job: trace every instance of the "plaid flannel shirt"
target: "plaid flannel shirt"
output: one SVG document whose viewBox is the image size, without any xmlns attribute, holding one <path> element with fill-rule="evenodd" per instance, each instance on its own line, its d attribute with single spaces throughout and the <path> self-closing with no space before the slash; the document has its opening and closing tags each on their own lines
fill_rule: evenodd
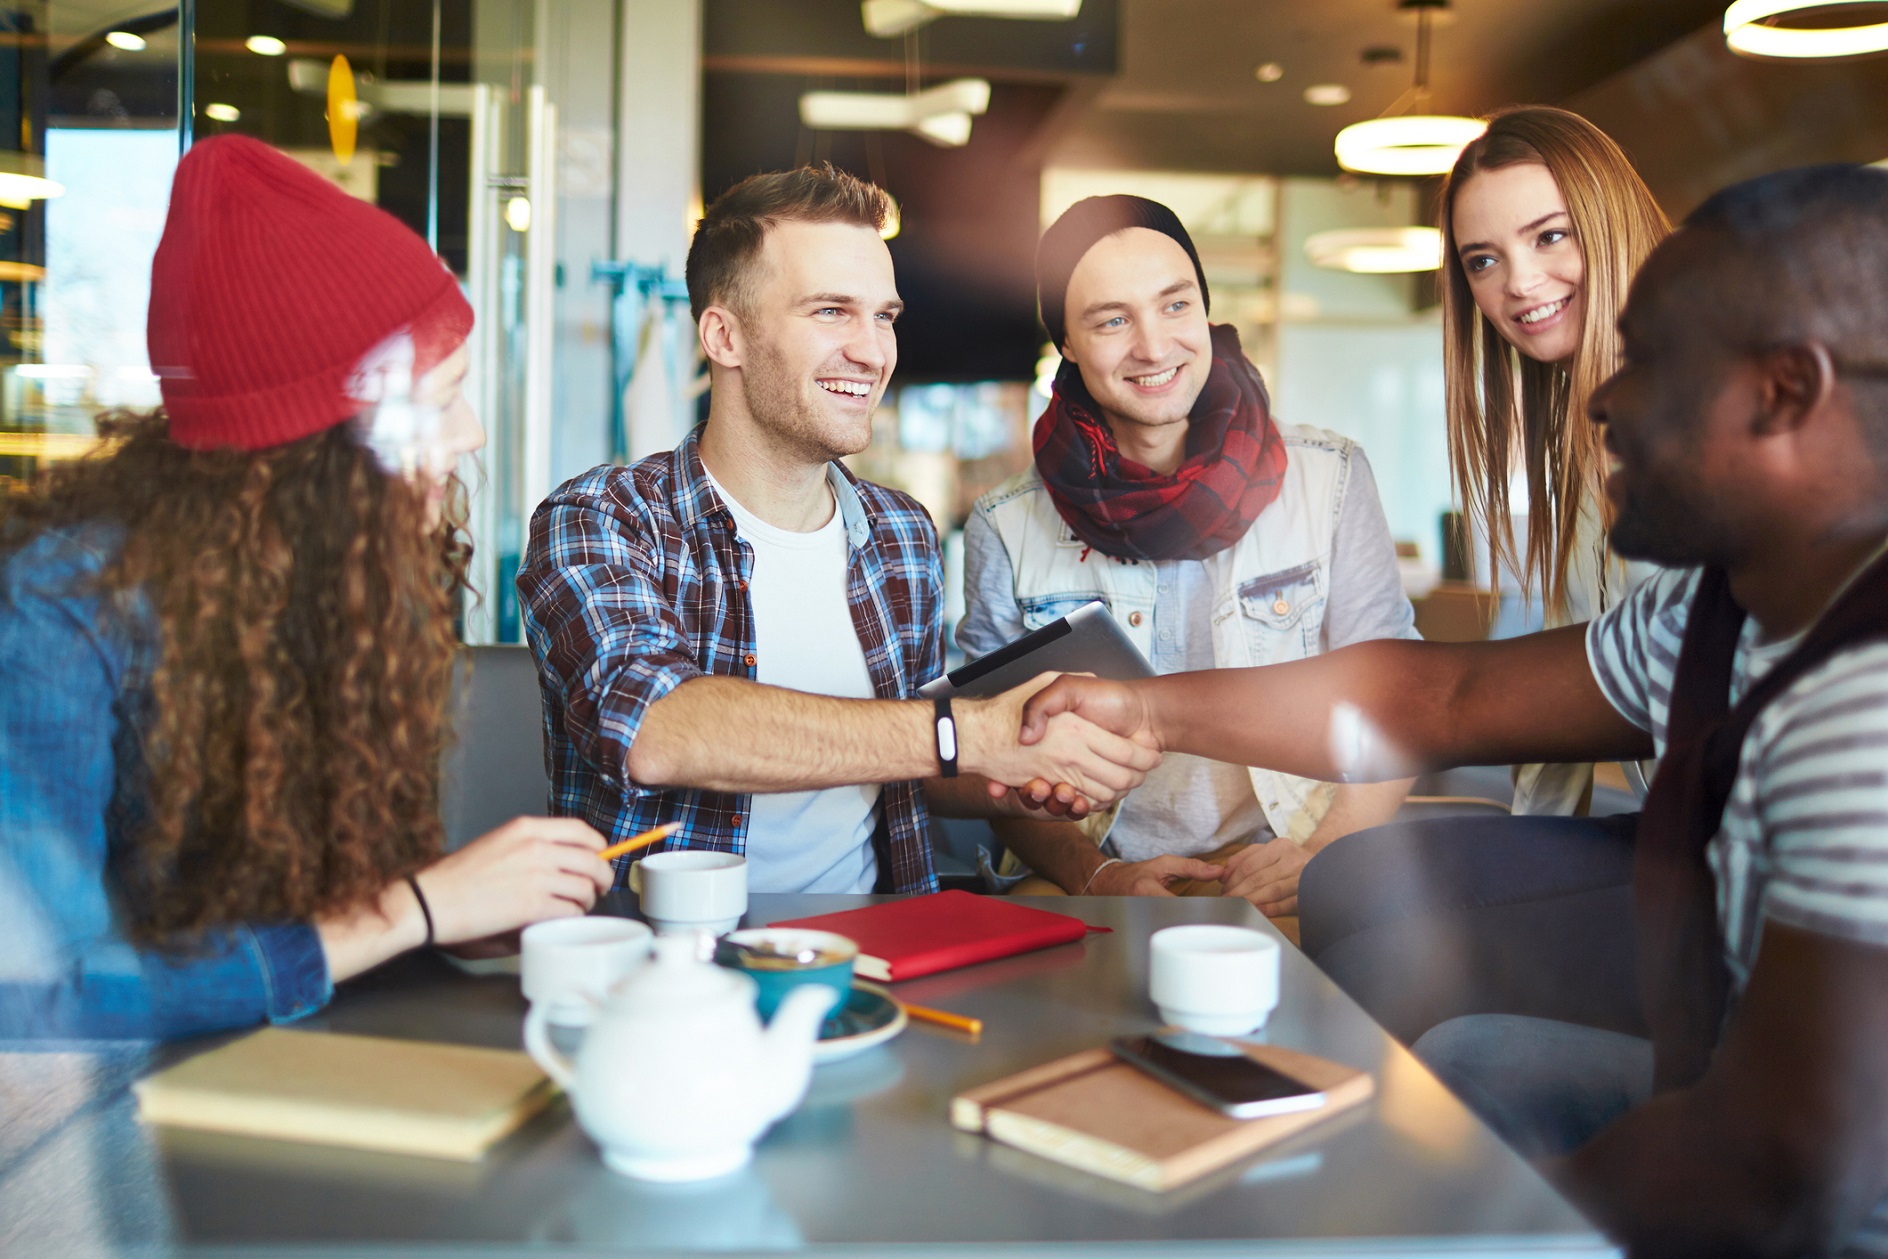
<svg viewBox="0 0 1888 1259">
<path fill-rule="evenodd" d="M 629 753 L 649 707 L 687 679 L 708 675 L 753 679 L 756 674 L 754 617 L 747 590 L 754 555 L 711 486 L 699 456 L 697 429 L 675 449 L 626 467 L 601 466 L 562 485 L 537 508 L 517 580 L 526 636 L 539 665 L 553 814 L 583 818 L 613 843 L 669 820 L 684 826 L 661 845 L 617 861 L 620 885 L 631 861 L 654 852 L 689 849 L 744 853 L 750 809 L 749 795 L 686 788 L 658 789 L 633 782 L 627 770 Z M 836 462 L 827 471 L 849 540 L 848 603 L 875 692 L 881 698 L 913 698 L 919 685 L 943 672 L 942 569 L 935 527 L 922 506 L 901 493 L 858 480 Z M 911 894 L 936 890 L 927 811 L 919 781 L 884 784 L 876 833 L 881 889 Z"/>
</svg>

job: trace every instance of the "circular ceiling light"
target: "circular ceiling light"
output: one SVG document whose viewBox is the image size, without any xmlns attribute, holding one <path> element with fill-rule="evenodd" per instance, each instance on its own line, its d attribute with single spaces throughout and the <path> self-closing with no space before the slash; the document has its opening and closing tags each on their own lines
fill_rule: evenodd
<svg viewBox="0 0 1888 1259">
<path fill-rule="evenodd" d="M 241 112 L 239 108 L 231 104 L 219 102 L 207 103 L 204 109 L 206 116 L 213 120 L 226 123 L 233 123 L 239 120 L 241 116 Z"/>
<path fill-rule="evenodd" d="M 0 206 L 22 210 L 27 209 L 32 201 L 56 198 L 66 193 L 64 185 L 45 177 L 44 160 L 36 155 L 0 152 Z"/>
<path fill-rule="evenodd" d="M 887 208 L 884 222 L 878 230 L 881 239 L 888 241 L 898 236 L 902 227 L 901 209 L 895 198 L 891 194 L 885 193 Z"/>
<path fill-rule="evenodd" d="M 1315 84 L 1304 89 L 1303 98 L 1307 103 L 1317 106 L 1338 106 L 1348 103 L 1351 98 L 1351 90 L 1343 84 Z"/>
<path fill-rule="evenodd" d="M 144 50 L 147 45 L 146 39 L 135 33 L 121 30 L 114 30 L 107 33 L 104 37 L 106 43 L 113 47 L 124 51 L 135 52 Z"/>
<path fill-rule="evenodd" d="M 259 55 L 274 57 L 282 55 L 286 52 L 286 43 L 277 37 L 263 35 L 250 36 L 244 43 L 248 50 Z"/>
<path fill-rule="evenodd" d="M 1819 28 L 1765 25 L 1766 20 L 1814 9 L 1821 10 L 1849 4 L 1868 4 L 1879 9 L 1882 0 L 1736 0 L 1725 11 L 1723 26 L 1727 45 L 1735 52 L 1749 56 L 1771 58 L 1825 58 L 1855 56 L 1888 50 L 1888 23 Z"/>
<path fill-rule="evenodd" d="M 1407 115 L 1369 120 L 1343 128 L 1335 139 L 1335 153 L 1340 166 L 1352 172 L 1399 176 L 1447 174 L 1464 147 L 1483 133 L 1488 125 L 1483 120 L 1445 115 Z"/>
<path fill-rule="evenodd" d="M 1319 232 L 1306 239 L 1305 253 L 1313 264 L 1322 268 L 1368 274 L 1404 273 L 1437 270 L 1442 263 L 1442 234 L 1434 227 L 1401 227 L 1344 229 Z"/>
<path fill-rule="evenodd" d="M 1274 62 L 1267 62 L 1256 67 L 1254 73 L 1258 81 L 1266 83 L 1278 82 L 1284 75 L 1284 69 L 1281 64 Z"/>
</svg>

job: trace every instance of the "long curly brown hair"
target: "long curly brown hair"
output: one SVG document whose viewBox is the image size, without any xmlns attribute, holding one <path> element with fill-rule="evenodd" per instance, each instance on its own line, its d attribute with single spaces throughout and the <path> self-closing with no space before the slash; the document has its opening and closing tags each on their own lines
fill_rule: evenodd
<svg viewBox="0 0 1888 1259">
<path fill-rule="evenodd" d="M 0 505 L 0 562 L 45 530 L 122 526 L 123 548 L 97 579 L 108 617 L 142 601 L 158 632 L 145 694 L 131 705 L 144 753 L 142 791 L 110 853 L 110 873 L 127 933 L 140 943 L 182 949 L 206 928 L 247 920 L 310 919 L 365 904 L 393 879 L 429 863 L 441 850 L 437 780 L 455 641 L 454 615 L 468 560 L 462 491 L 455 483 L 442 522 L 429 526 L 424 491 L 386 473 L 348 424 L 263 452 L 187 450 L 170 441 L 162 412 L 101 417 L 102 451 L 53 469 L 30 491 Z"/>
</svg>

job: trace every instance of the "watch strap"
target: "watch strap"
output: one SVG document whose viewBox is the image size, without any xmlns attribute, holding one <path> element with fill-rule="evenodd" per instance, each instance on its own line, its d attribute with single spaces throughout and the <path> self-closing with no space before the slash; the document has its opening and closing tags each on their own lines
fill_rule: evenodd
<svg viewBox="0 0 1888 1259">
<path fill-rule="evenodd" d="M 939 697 L 934 700 L 934 738 L 942 778 L 955 778 L 958 773 L 958 746 L 957 731 L 949 697 Z"/>
</svg>

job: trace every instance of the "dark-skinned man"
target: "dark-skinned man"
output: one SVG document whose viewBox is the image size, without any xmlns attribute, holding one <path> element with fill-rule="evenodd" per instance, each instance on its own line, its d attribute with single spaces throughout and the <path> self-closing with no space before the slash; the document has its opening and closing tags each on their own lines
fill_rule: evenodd
<svg viewBox="0 0 1888 1259">
<path fill-rule="evenodd" d="M 1820 166 L 1741 183 L 1708 201 L 1644 265 L 1621 321 L 1627 360 L 1590 404 L 1616 465 L 1607 482 L 1617 551 L 1675 567 L 1593 624 L 1492 644 L 1369 643 L 1279 668 L 1162 677 L 1130 686 L 1067 677 L 1033 700 L 1026 722 L 1073 710 L 1122 734 L 1145 733 L 1169 751 L 1198 752 L 1335 780 L 1384 778 L 1445 765 L 1664 757 L 1632 845 L 1633 914 L 1607 928 L 1637 933 L 1638 1036 L 1552 1009 L 1559 980 L 1580 970 L 1577 938 L 1519 1014 L 1495 1001 L 1426 1030 L 1415 1051 L 1522 1152 L 1551 1156 L 1548 1174 L 1635 1254 L 1888 1254 L 1888 628 L 1888 171 Z M 1307 942 L 1350 901 L 1397 913 L 1386 879 L 1485 881 L 1488 864 L 1528 865 L 1527 843 L 1436 873 L 1396 827 L 1348 836 L 1307 865 L 1300 893 Z M 1376 959 L 1386 987 L 1459 955 L 1458 940 L 1425 951 L 1408 938 Z"/>
</svg>

